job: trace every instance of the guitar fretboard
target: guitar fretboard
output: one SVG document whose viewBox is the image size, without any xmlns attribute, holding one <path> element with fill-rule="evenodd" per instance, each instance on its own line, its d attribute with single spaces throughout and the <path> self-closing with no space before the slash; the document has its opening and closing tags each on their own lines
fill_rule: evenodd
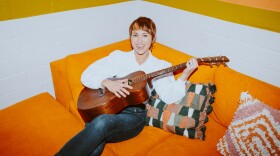
<svg viewBox="0 0 280 156">
<path fill-rule="evenodd" d="M 186 62 L 184 63 L 183 63 L 167 68 L 157 71 L 151 73 L 138 76 L 135 77 L 131 79 L 133 84 L 134 83 L 135 83 L 150 79 L 151 79 L 158 76 L 168 73 L 176 71 L 186 67 L 186 63 L 188 63 Z M 198 58 L 196 59 L 198 63 L 203 62 L 209 63 L 210 65 L 217 64 L 217 65 L 224 64 L 230 60 L 225 56 L 216 56 L 218 57 L 214 57 Z"/>
</svg>

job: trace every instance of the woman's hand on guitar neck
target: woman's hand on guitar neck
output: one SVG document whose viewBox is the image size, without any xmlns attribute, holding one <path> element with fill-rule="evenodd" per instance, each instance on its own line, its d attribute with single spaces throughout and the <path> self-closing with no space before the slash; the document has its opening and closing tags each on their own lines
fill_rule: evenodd
<svg viewBox="0 0 280 156">
<path fill-rule="evenodd" d="M 185 68 L 180 78 L 180 79 L 184 81 L 188 79 L 191 74 L 197 69 L 198 65 L 198 63 L 196 59 L 195 58 L 191 58 L 186 64 L 187 67 Z"/>
<path fill-rule="evenodd" d="M 133 87 L 129 85 L 128 84 L 128 79 L 118 80 L 110 80 L 106 79 L 102 81 L 102 85 L 107 88 L 110 92 L 114 93 L 116 96 L 120 98 L 121 96 L 124 97 L 125 97 L 130 94 L 128 90 L 126 89 L 132 89 Z"/>
</svg>

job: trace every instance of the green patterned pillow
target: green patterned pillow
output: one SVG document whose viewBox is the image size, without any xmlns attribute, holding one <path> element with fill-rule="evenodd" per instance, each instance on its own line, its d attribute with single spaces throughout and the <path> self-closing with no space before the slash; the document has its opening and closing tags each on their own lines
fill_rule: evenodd
<svg viewBox="0 0 280 156">
<path fill-rule="evenodd" d="M 180 101 L 175 103 L 169 104 L 164 103 L 158 96 L 154 90 L 146 107 L 147 109 L 147 125 L 157 127 L 169 132 L 188 137 L 188 138 L 205 140 L 205 132 L 206 128 L 204 124 L 208 121 L 207 115 L 213 110 L 211 105 L 215 98 L 211 95 L 216 91 L 215 85 L 211 83 L 203 84 L 197 84 L 188 82 L 186 85 L 186 95 Z"/>
</svg>

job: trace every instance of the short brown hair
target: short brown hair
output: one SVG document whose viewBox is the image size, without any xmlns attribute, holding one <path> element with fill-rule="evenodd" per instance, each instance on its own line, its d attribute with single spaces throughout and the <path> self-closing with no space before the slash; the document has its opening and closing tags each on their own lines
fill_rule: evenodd
<svg viewBox="0 0 280 156">
<path fill-rule="evenodd" d="M 140 17 L 138 18 L 132 22 L 129 28 L 129 34 L 131 38 L 132 32 L 133 30 L 137 30 L 140 29 L 149 33 L 152 37 L 152 41 L 154 41 L 156 36 L 156 26 L 153 21 L 149 18 L 145 17 Z"/>
</svg>

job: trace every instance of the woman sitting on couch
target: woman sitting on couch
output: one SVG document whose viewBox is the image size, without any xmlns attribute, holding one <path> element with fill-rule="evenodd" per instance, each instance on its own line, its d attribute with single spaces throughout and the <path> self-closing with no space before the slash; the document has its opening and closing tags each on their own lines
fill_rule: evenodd
<svg viewBox="0 0 280 156">
<path fill-rule="evenodd" d="M 133 50 L 129 52 L 124 52 L 117 50 L 113 52 L 108 56 L 97 61 L 90 65 L 83 73 L 81 79 L 84 86 L 94 89 L 102 88 L 106 87 L 109 91 L 113 93 L 118 97 L 125 97 L 130 94 L 129 91 L 133 87 L 128 84 L 128 79 L 118 80 L 110 80 L 106 78 L 123 77 L 133 72 L 140 70 L 149 73 L 170 67 L 172 65 L 164 60 L 160 60 L 152 55 L 151 48 L 156 36 L 156 27 L 153 21 L 149 18 L 143 17 L 139 17 L 131 23 L 129 30 L 130 40 Z M 117 114 L 104 114 L 94 118 L 91 122 L 87 123 L 85 128 L 68 142 L 64 146 L 56 155 L 63 155 L 68 156 L 72 155 L 76 156 L 81 155 L 101 155 L 106 142 L 120 142 L 137 136 L 142 130 L 145 125 L 146 112 L 144 104 L 137 104 L 139 105 L 127 107 Z M 196 59 L 190 59 L 187 64 L 187 68 L 183 72 L 181 76 L 178 80 L 175 80 L 172 72 L 156 78 L 152 81 L 153 87 L 149 89 L 151 90 L 155 89 L 160 98 L 167 103 L 172 103 L 181 99 L 185 94 L 185 82 L 193 71 L 197 68 L 198 64 Z"/>
</svg>

